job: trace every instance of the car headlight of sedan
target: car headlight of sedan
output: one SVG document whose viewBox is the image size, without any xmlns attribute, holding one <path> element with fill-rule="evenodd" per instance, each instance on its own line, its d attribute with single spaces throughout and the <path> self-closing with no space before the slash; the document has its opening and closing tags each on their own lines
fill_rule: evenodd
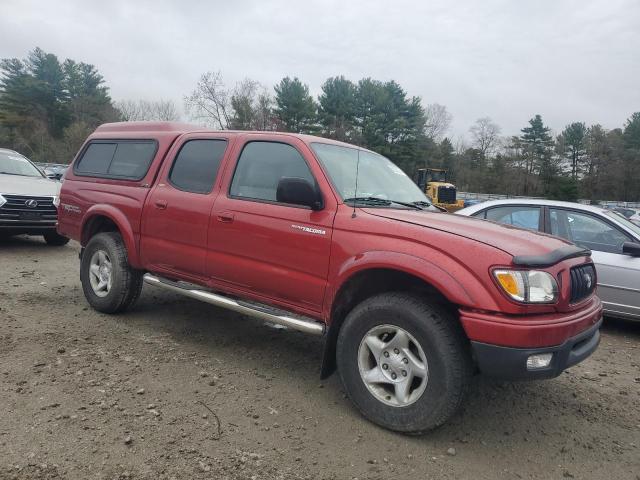
<svg viewBox="0 0 640 480">
<path fill-rule="evenodd" d="M 525 303 L 554 303 L 558 298 L 558 286 L 556 281 L 552 275 L 547 272 L 535 270 L 519 270 L 495 269 L 493 274 L 498 284 L 509 297 L 518 302 Z"/>
<path fill-rule="evenodd" d="M 3 194 L 0 194 L 0 207 L 1 207 L 6 203 L 6 199 L 1 195 Z"/>
<path fill-rule="evenodd" d="M 58 196 L 54 196 L 52 202 L 55 207 L 58 208 L 60 204 L 60 197 Z"/>
</svg>

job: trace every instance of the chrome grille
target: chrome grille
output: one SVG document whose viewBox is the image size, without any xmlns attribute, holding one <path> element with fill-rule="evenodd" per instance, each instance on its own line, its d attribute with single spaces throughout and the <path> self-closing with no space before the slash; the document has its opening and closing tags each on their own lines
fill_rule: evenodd
<svg viewBox="0 0 640 480">
<path fill-rule="evenodd" d="M 53 197 L 49 196 L 33 196 L 9 194 L 2 194 L 6 201 L 6 203 L 0 207 L 0 223 L 8 224 L 37 223 L 54 223 L 57 219 L 57 210 L 53 203 Z M 27 206 L 27 202 L 33 201 L 38 203 L 34 206 Z"/>
</svg>

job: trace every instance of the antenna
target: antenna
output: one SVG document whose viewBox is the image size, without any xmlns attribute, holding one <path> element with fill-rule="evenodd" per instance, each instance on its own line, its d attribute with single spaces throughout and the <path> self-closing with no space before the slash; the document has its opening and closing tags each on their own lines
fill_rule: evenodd
<svg viewBox="0 0 640 480">
<path fill-rule="evenodd" d="M 359 171 L 360 151 L 361 150 L 357 149 L 357 154 L 356 173 L 355 184 L 354 199 L 353 210 L 351 218 L 355 218 L 356 216 L 356 211 L 357 193 L 358 183 Z"/>
</svg>

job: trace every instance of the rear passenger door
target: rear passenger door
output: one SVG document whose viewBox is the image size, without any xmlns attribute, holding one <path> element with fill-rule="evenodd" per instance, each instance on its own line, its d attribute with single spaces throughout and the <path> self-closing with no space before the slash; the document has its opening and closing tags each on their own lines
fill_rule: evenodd
<svg viewBox="0 0 640 480">
<path fill-rule="evenodd" d="M 182 278 L 205 281 L 205 265 L 210 215 L 215 199 L 219 192 L 219 183 L 216 182 L 230 139 L 222 135 L 212 134 L 192 134 L 182 137 L 170 151 L 154 186 L 147 199 L 142 222 L 141 251 L 143 262 L 149 269 L 170 275 L 175 274 Z"/>
<path fill-rule="evenodd" d="M 209 239 L 210 251 L 207 262 L 208 272 L 213 282 L 249 294 L 315 311 L 321 310 L 328 272 L 332 227 L 337 204 L 325 178 L 306 145 L 298 138 L 285 136 L 245 135 L 235 168 L 229 168 L 224 180 L 225 190 L 216 200 Z M 324 209 L 315 212 L 307 207 L 278 202 L 276 196 L 278 181 L 284 177 L 302 178 L 318 186 L 323 195 Z"/>
</svg>

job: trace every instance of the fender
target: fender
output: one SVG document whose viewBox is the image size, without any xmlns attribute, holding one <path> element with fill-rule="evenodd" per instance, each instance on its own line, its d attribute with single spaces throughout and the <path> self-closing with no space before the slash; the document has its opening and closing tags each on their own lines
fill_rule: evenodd
<svg viewBox="0 0 640 480">
<path fill-rule="evenodd" d="M 421 279 L 430 284 L 439 291 L 451 302 L 455 304 L 471 306 L 476 304 L 475 293 L 464 287 L 452 274 L 436 264 L 423 258 L 403 253 L 386 251 L 370 251 L 351 258 L 341 265 L 332 283 L 333 287 L 326 297 L 324 308 L 328 323 L 332 322 L 330 316 L 335 298 L 340 290 L 352 276 L 362 271 L 370 269 L 387 269 L 401 271 Z"/>
<path fill-rule="evenodd" d="M 355 275 L 363 271 L 375 269 L 386 269 L 400 271 L 421 279 L 432 286 L 451 302 L 458 305 L 472 306 L 476 304 L 476 300 L 482 297 L 484 304 L 497 306 L 489 293 L 479 280 L 469 270 L 463 269 L 473 290 L 471 291 L 455 278 L 451 272 L 428 260 L 408 254 L 388 251 L 370 251 L 350 258 L 341 265 L 333 279 L 333 286 L 325 298 L 324 311 L 325 321 L 329 327 L 325 338 L 321 371 L 321 379 L 326 378 L 335 371 L 335 347 L 341 322 L 335 322 L 332 316 L 334 304 L 336 297 L 346 283 Z M 464 267 L 451 259 L 449 265 L 459 267 Z"/>
<path fill-rule="evenodd" d="M 141 268 L 140 261 L 136 238 L 133 232 L 130 222 L 124 213 L 113 206 L 105 204 L 96 204 L 87 210 L 82 220 L 82 226 L 81 231 L 83 232 L 82 245 L 84 248 L 86 241 L 84 235 L 84 231 L 88 223 L 96 216 L 103 216 L 108 218 L 113 221 L 119 230 L 125 244 L 127 250 L 128 260 L 131 265 L 135 268 Z"/>
</svg>

